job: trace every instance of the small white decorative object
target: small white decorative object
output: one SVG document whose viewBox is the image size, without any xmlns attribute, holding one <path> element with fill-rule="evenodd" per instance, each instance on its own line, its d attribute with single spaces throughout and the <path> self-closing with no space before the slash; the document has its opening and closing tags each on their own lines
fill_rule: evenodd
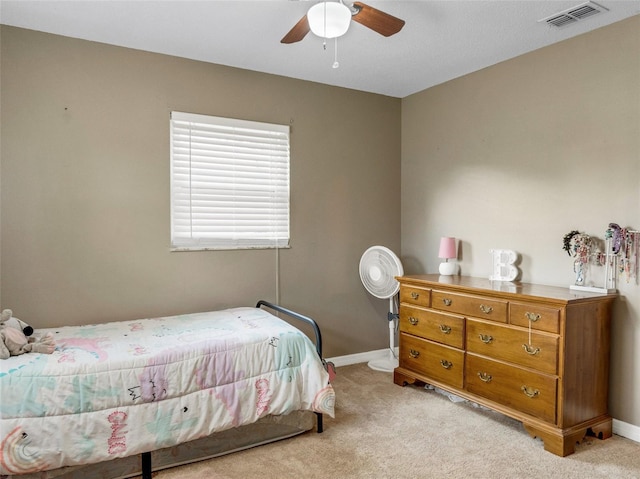
<svg viewBox="0 0 640 479">
<path fill-rule="evenodd" d="M 489 279 L 493 281 L 512 281 L 517 277 L 519 272 L 517 267 L 514 264 L 518 257 L 516 252 L 512 250 L 502 249 L 491 249 L 493 272 L 490 276 Z"/>
</svg>

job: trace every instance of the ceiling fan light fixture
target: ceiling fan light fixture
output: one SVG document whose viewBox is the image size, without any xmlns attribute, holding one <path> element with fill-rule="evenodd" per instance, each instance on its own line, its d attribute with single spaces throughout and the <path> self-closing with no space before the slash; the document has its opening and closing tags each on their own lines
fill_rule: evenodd
<svg viewBox="0 0 640 479">
<path fill-rule="evenodd" d="M 325 38 L 336 38 L 345 34 L 349 27 L 352 14 L 348 7 L 339 2 L 321 2 L 312 6 L 307 13 L 307 18 L 311 32 L 320 37 Z"/>
</svg>

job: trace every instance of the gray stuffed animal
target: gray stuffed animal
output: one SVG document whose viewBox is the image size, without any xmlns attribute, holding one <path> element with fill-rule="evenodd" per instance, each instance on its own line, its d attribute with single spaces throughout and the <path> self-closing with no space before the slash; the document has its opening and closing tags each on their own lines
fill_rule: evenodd
<svg viewBox="0 0 640 479">
<path fill-rule="evenodd" d="M 0 316 L 0 359 L 6 359 L 13 355 L 15 356 L 31 352 L 50 354 L 55 350 L 55 342 L 50 333 L 40 338 L 27 338 L 27 335 L 33 334 L 33 328 L 24 322 L 14 317 L 11 309 L 4 309 Z"/>
</svg>

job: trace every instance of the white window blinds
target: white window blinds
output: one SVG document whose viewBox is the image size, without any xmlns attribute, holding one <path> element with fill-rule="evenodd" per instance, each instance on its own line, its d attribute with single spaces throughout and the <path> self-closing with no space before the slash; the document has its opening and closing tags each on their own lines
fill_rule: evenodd
<svg viewBox="0 0 640 479">
<path fill-rule="evenodd" d="M 171 245 L 174 250 L 208 249 L 233 249 L 287 247 L 289 243 L 289 126 L 262 123 L 177 112 L 171 112 Z"/>
</svg>

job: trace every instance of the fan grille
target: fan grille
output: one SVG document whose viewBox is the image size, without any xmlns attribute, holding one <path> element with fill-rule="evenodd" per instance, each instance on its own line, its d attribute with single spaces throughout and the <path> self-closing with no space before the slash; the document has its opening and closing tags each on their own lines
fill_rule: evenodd
<svg viewBox="0 0 640 479">
<path fill-rule="evenodd" d="M 374 246 L 365 251 L 360 261 L 360 274 L 362 282 L 366 289 L 374 296 L 380 298 L 388 298 L 394 295 L 398 292 L 400 286 L 395 277 L 403 275 L 403 270 L 402 265 L 399 259 L 392 251 L 385 247 L 381 246 Z"/>
</svg>

